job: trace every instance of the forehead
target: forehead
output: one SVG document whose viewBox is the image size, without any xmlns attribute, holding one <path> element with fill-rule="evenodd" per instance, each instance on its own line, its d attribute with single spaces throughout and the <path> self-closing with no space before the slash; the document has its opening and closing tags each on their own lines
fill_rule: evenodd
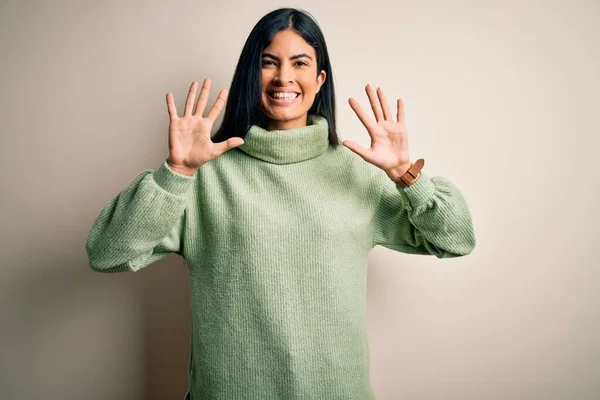
<svg viewBox="0 0 600 400">
<path fill-rule="evenodd" d="M 271 42 L 264 50 L 266 52 L 277 54 L 284 57 L 293 55 L 301 52 L 306 53 L 314 57 L 315 53 L 314 48 L 305 41 L 299 34 L 292 30 L 284 30 L 276 33 Z"/>
</svg>

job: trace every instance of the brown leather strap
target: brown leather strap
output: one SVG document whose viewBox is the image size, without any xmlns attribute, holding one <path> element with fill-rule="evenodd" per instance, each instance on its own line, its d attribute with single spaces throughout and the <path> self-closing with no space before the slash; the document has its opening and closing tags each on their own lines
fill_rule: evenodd
<svg viewBox="0 0 600 400">
<path fill-rule="evenodd" d="M 401 187 L 405 188 L 411 185 L 418 179 L 420 175 L 420 171 L 421 171 L 424 165 L 424 159 L 418 159 L 415 163 L 411 163 L 410 168 L 406 172 L 406 173 L 393 181 Z"/>
</svg>

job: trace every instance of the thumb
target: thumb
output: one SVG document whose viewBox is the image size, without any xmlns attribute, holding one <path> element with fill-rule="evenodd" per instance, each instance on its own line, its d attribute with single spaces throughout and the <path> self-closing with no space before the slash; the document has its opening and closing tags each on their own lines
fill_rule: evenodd
<svg viewBox="0 0 600 400">
<path fill-rule="evenodd" d="M 368 149 L 365 148 L 359 145 L 356 141 L 346 140 L 342 142 L 342 144 L 357 154 L 361 157 L 366 161 L 367 159 L 367 155 Z"/>
<path fill-rule="evenodd" d="M 217 151 L 216 149 L 215 154 L 216 152 L 215 158 L 219 156 L 225 152 L 231 149 L 239 146 L 244 144 L 244 140 L 242 138 L 236 137 L 232 137 L 234 138 L 230 138 L 224 142 L 223 142 L 216 144 Z"/>
</svg>

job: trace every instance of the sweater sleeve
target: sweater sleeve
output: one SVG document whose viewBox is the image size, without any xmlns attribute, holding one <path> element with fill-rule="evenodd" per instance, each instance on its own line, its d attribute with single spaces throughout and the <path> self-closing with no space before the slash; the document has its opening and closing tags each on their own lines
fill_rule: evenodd
<svg viewBox="0 0 600 400">
<path fill-rule="evenodd" d="M 375 212 L 373 246 L 378 245 L 401 252 L 411 254 L 433 255 L 439 258 L 449 258 L 467 255 L 474 249 L 476 242 L 470 211 L 462 194 L 456 186 L 446 178 L 440 176 L 430 177 L 422 171 L 419 179 L 409 187 L 403 189 L 386 176 L 381 187 L 378 203 Z"/>
<path fill-rule="evenodd" d="M 195 177 L 179 174 L 170 169 L 165 160 L 156 171 L 145 170 L 136 177 L 131 184 L 109 202 L 98 215 L 88 235 L 86 246 L 89 264 L 92 269 L 99 272 L 115 272 L 136 271 L 163 258 L 169 253 L 181 253 L 183 231 L 186 220 L 187 194 L 193 184 Z"/>
</svg>

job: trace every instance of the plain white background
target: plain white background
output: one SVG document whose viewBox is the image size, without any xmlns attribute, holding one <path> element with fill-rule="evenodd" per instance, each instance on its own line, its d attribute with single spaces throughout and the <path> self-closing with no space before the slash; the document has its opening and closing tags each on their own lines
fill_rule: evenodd
<svg viewBox="0 0 600 400">
<path fill-rule="evenodd" d="M 324 31 L 334 71 L 340 136 L 368 146 L 370 137 L 346 101 L 353 96 L 367 109 L 366 83 L 382 87 L 391 103 L 399 96 L 405 100 L 411 158 L 425 158 L 427 174 L 446 176 L 461 189 L 471 208 L 478 244 L 470 256 L 447 260 L 402 254 L 377 246 L 369 259 L 368 307 L 373 386 L 379 400 L 490 399 L 595 399 L 600 397 L 600 275 L 598 258 L 598 116 L 600 85 L 600 4 L 593 1 L 381 1 L 328 3 L 314 0 L 285 4 L 273 1 L 177 1 L 167 2 L 117 1 L 15 1 L 0 2 L 0 230 L 0 398 L 5 399 L 178 399 L 185 395 L 189 336 L 189 279 L 182 259 L 174 255 L 137 273 L 104 275 L 89 269 L 83 244 L 98 211 L 145 168 L 155 169 L 168 154 L 166 93 L 171 91 L 180 110 L 192 80 L 214 79 L 210 105 L 222 86 L 228 89 L 239 54 L 252 27 L 266 13 L 283 5 L 304 8 L 314 15 Z"/>
</svg>

